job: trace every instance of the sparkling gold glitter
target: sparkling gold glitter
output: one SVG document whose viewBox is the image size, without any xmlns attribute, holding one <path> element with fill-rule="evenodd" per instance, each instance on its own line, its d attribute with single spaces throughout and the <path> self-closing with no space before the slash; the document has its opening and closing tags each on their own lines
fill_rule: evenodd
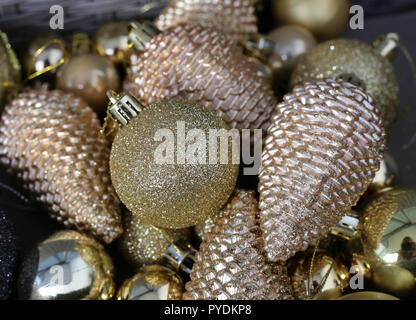
<svg viewBox="0 0 416 320">
<path fill-rule="evenodd" d="M 332 78 L 341 78 L 360 86 L 370 95 L 374 98 L 376 106 L 380 109 L 384 122 L 384 126 L 388 128 L 395 116 L 398 105 L 398 82 L 393 68 L 390 62 L 378 52 L 375 48 L 368 44 L 358 40 L 348 39 L 337 39 L 322 43 L 311 50 L 300 60 L 291 77 L 290 86 L 292 87 L 303 82 L 315 79 Z"/>
<path fill-rule="evenodd" d="M 209 153 L 208 142 L 205 149 L 201 154 L 205 157 L 200 164 L 180 163 L 180 157 L 184 156 L 184 151 L 179 149 L 177 126 L 178 121 L 184 121 L 186 135 L 192 129 L 201 129 L 204 133 L 207 143 L 210 129 L 228 129 L 227 125 L 211 111 L 199 104 L 178 99 L 174 99 L 148 104 L 139 115 L 119 130 L 113 142 L 110 159 L 110 168 L 113 185 L 122 202 L 135 214 L 141 217 L 147 223 L 166 228 L 182 228 L 194 225 L 217 213 L 227 200 L 234 188 L 240 165 L 232 163 L 232 144 L 228 144 L 228 157 L 227 164 L 219 164 L 221 148 L 217 148 L 217 161 L 213 164 L 209 164 Z M 174 163 L 158 164 L 155 157 L 155 152 L 162 142 L 155 140 L 156 132 L 160 129 L 168 129 L 175 138 L 173 142 Z"/>
<path fill-rule="evenodd" d="M 171 229 L 159 228 L 160 232 L 150 225 L 142 221 L 138 216 L 133 214 L 128 210 L 123 216 L 124 233 L 120 239 L 120 248 L 125 258 L 134 266 L 138 268 L 144 265 L 159 264 L 163 261 L 163 256 L 167 251 L 169 247 L 172 243 L 182 239 L 188 239 L 190 236 L 190 230 L 186 228 L 182 229 Z"/>
</svg>

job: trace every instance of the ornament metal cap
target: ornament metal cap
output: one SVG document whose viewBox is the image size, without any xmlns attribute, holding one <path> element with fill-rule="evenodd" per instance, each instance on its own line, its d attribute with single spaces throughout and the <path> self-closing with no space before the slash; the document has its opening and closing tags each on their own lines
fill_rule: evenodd
<svg viewBox="0 0 416 320">
<path fill-rule="evenodd" d="M 268 57 L 272 55 L 273 54 L 274 42 L 266 37 L 265 35 L 256 34 L 249 39 L 242 42 L 242 44 L 246 51 L 247 51 L 252 55 L 257 56 Z"/>
<path fill-rule="evenodd" d="M 341 222 L 340 220 L 339 224 L 332 228 L 331 233 L 333 235 L 338 236 L 347 240 L 350 240 L 354 238 L 357 234 L 358 233 L 359 215 L 357 212 L 352 210 L 348 215 L 342 217 Z"/>
<path fill-rule="evenodd" d="M 109 109 L 108 110 L 112 117 L 114 119 L 118 122 L 123 126 L 127 125 L 132 119 L 137 117 L 139 113 L 143 110 L 144 107 L 138 100 L 128 93 L 117 94 L 117 93 L 109 89 L 106 93 L 110 101 Z"/>
<path fill-rule="evenodd" d="M 197 252 L 190 244 L 183 240 L 179 240 L 172 244 L 168 249 L 164 256 L 168 264 L 174 268 L 176 272 L 181 271 L 185 272 L 187 275 L 191 274 L 193 265 L 195 261 L 195 253 Z"/>
<path fill-rule="evenodd" d="M 379 52 L 382 56 L 387 58 L 391 60 L 397 51 L 398 47 L 399 47 L 400 39 L 399 35 L 396 33 L 389 33 L 381 35 L 374 40 L 372 44 Z"/>
<path fill-rule="evenodd" d="M 134 46 L 138 51 L 143 51 L 147 49 L 148 44 L 152 38 L 161 32 L 152 22 L 148 21 L 141 22 L 134 22 L 130 23 L 129 39 L 130 46 Z"/>
</svg>

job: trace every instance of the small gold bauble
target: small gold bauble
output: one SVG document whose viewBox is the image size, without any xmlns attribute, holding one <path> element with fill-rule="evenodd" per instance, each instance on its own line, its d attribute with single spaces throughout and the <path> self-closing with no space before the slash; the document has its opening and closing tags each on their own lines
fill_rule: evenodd
<svg viewBox="0 0 416 320">
<path fill-rule="evenodd" d="M 117 294 L 117 300 L 179 300 L 182 298 L 183 288 L 182 282 L 178 275 L 169 269 L 158 265 L 147 266 L 142 267 L 137 274 L 123 283 Z"/>
<path fill-rule="evenodd" d="M 41 300 L 104 300 L 111 299 L 115 292 L 113 277 L 114 268 L 111 259 L 105 251 L 103 246 L 90 237 L 74 231 L 61 231 L 42 242 L 25 258 L 19 280 L 18 295 L 20 299 Z"/>
<path fill-rule="evenodd" d="M 110 160 L 111 179 L 118 195 L 127 208 L 148 223 L 162 228 L 183 228 L 192 226 L 216 214 L 228 199 L 234 188 L 239 170 L 239 165 L 233 157 L 232 144 L 228 143 L 226 147 L 208 148 L 208 140 L 213 131 L 220 130 L 227 132 L 228 128 L 224 121 L 210 110 L 199 104 L 178 99 L 172 99 L 149 104 L 124 126 L 119 129 L 112 145 Z M 125 96 L 115 103 L 121 103 Z"/>
<path fill-rule="evenodd" d="M 62 90 L 75 93 L 85 101 L 98 113 L 105 113 L 108 101 L 106 95 L 106 90 L 117 90 L 119 86 L 119 77 L 116 69 L 113 64 L 105 57 L 95 54 L 84 54 L 73 57 L 60 68 L 57 77 L 57 87 Z"/>
<path fill-rule="evenodd" d="M 142 221 L 142 219 L 128 211 L 123 216 L 123 226 L 124 232 L 120 240 L 120 246 L 124 256 L 132 265 L 138 268 L 143 265 L 160 264 L 172 243 L 173 243 L 182 239 L 188 239 L 190 236 L 190 229 L 172 229 L 156 228 Z"/>
<path fill-rule="evenodd" d="M 399 300 L 399 299 L 393 296 L 386 294 L 378 292 L 368 291 L 362 291 L 360 292 L 359 292 L 348 294 L 337 299 L 338 300 Z"/>
<path fill-rule="evenodd" d="M 8 38 L 6 34 L 0 31 L 0 61 L 2 61 L 0 71 L 0 110 L 2 110 L 3 106 L 8 102 L 7 99 L 10 98 L 10 94 L 16 91 L 21 79 L 20 68 L 21 68 L 17 58 L 8 41 Z"/>
<path fill-rule="evenodd" d="M 339 36 L 345 29 L 347 25 L 349 17 L 349 0 L 344 0 L 273 0 L 273 15 L 277 22 L 285 24 L 294 24 L 302 26 L 312 32 L 315 36 L 321 40 L 325 40 Z"/>
<path fill-rule="evenodd" d="M 132 51 L 129 45 L 128 35 L 129 33 L 129 22 L 123 21 L 118 21 L 116 22 L 109 22 L 101 26 L 96 32 L 93 39 L 97 50 L 99 54 L 107 57 L 114 63 L 120 63 L 127 62 Z"/>
</svg>

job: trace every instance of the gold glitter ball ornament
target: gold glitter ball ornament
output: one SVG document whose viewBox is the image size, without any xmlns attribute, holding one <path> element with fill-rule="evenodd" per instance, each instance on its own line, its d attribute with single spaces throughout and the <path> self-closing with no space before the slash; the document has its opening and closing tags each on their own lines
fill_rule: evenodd
<svg viewBox="0 0 416 320">
<path fill-rule="evenodd" d="M 115 295 L 114 268 L 111 259 L 106 252 L 103 246 L 92 238 L 77 232 L 68 230 L 58 232 L 39 244 L 36 248 L 25 257 L 19 278 L 18 295 L 19 299 L 42 300 L 109 300 Z"/>
<path fill-rule="evenodd" d="M 196 260 L 191 273 L 191 279 L 186 285 L 185 300 L 229 300 L 292 299 L 291 283 L 285 266 L 280 264 L 271 264 L 266 261 L 262 248 L 261 232 L 258 225 L 258 208 L 254 191 L 236 190 L 234 196 L 227 205 L 222 217 L 218 218 L 212 231 L 207 234 L 196 255 Z"/>
<path fill-rule="evenodd" d="M 126 207 L 146 223 L 165 228 L 183 228 L 191 226 L 216 214 L 228 199 L 234 188 L 239 170 L 239 163 L 233 154 L 232 143 L 228 143 L 226 148 L 219 146 L 209 147 L 208 140 L 213 131 L 220 130 L 227 132 L 228 128 L 222 119 L 200 104 L 179 99 L 166 100 L 143 106 L 132 96 L 125 94 L 116 98 L 110 97 L 112 105 L 109 110 L 124 126 L 119 129 L 112 145 L 110 160 L 111 177 L 115 190 Z M 132 114 L 122 111 L 129 109 L 134 110 L 134 117 L 128 118 Z"/>
<path fill-rule="evenodd" d="M 350 83 L 340 80 L 325 79 L 308 82 L 296 87 L 283 98 L 283 102 L 278 105 L 278 113 L 274 116 L 265 141 L 259 177 L 260 209 L 260 221 L 268 259 L 272 261 L 285 261 L 299 251 L 313 244 L 341 220 L 357 202 L 372 180 L 383 156 L 385 145 L 385 134 L 379 110 L 375 107 L 373 99 L 360 88 Z"/>
<path fill-rule="evenodd" d="M 320 44 L 311 50 L 300 59 L 292 74 L 290 82 L 291 87 L 310 80 L 328 78 L 340 78 L 355 84 L 361 87 L 370 95 L 374 98 L 376 107 L 380 109 L 384 123 L 385 128 L 389 128 L 396 115 L 399 97 L 398 94 L 399 90 L 397 78 L 394 69 L 387 57 L 392 50 L 385 50 L 358 40 L 350 39 L 335 39 Z"/>
<path fill-rule="evenodd" d="M 243 53 L 242 47 L 232 42 L 220 32 L 212 29 L 196 25 L 180 25 L 166 30 L 159 34 L 147 24 L 137 24 L 133 42 L 141 51 L 131 56 L 131 64 L 123 89 L 137 97 L 146 104 L 161 100 L 179 96 L 186 100 L 198 102 L 215 111 L 231 128 L 246 129 L 268 129 L 269 120 L 275 109 L 277 102 L 272 89 L 265 79 L 259 76 L 255 67 Z"/>
<path fill-rule="evenodd" d="M 136 275 L 124 282 L 118 291 L 117 296 L 117 300 L 182 300 L 183 285 L 181 280 L 178 275 L 171 270 L 165 267 L 157 265 L 151 265 L 149 266 L 145 266 L 140 269 Z"/>
<path fill-rule="evenodd" d="M 216 28 L 221 31 L 235 41 L 243 40 L 253 33 L 257 33 L 257 19 L 255 13 L 255 9 L 252 0 L 231 1 L 227 0 L 174 0 L 169 3 L 155 20 L 155 25 L 161 30 L 165 30 L 171 27 L 184 23 L 203 25 L 201 26 Z"/>
<path fill-rule="evenodd" d="M 0 162 L 22 182 L 24 188 L 32 194 L 34 198 L 45 205 L 53 218 L 67 226 L 89 233 L 108 243 L 118 237 L 122 232 L 119 201 L 111 184 L 108 161 L 110 152 L 108 142 L 100 136 L 100 124 L 95 113 L 85 102 L 71 94 L 66 94 L 60 91 L 30 90 L 21 94 L 5 108 L 0 123 Z"/>
<path fill-rule="evenodd" d="M 123 214 L 123 220 L 124 232 L 120 240 L 120 248 L 125 258 L 135 267 L 140 267 L 143 265 L 160 264 L 172 243 L 181 240 L 185 240 L 190 238 L 190 230 L 186 228 L 184 229 L 170 229 L 154 228 L 153 226 L 146 223 L 138 216 L 133 214 L 129 211 L 128 211 Z"/>
</svg>

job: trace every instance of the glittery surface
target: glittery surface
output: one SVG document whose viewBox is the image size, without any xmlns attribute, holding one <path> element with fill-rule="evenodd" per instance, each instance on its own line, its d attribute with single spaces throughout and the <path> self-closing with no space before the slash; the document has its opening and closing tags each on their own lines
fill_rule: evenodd
<svg viewBox="0 0 416 320">
<path fill-rule="evenodd" d="M 190 230 L 186 228 L 182 229 L 169 229 L 159 228 L 159 231 L 143 221 L 137 216 L 128 211 L 123 214 L 123 220 L 124 232 L 120 240 L 120 249 L 127 261 L 129 261 L 134 267 L 138 268 L 144 265 L 159 264 L 163 261 L 163 256 L 167 251 L 171 243 L 175 242 L 181 239 L 188 239 L 190 236 Z"/>
<path fill-rule="evenodd" d="M 0 300 L 7 300 L 9 297 L 12 289 L 13 279 L 14 281 L 17 253 L 17 241 L 15 232 L 14 227 L 9 219 L 5 213 L 0 210 Z"/>
<path fill-rule="evenodd" d="M 147 50 L 140 54 L 136 53 L 131 56 L 131 66 L 128 70 L 128 75 L 124 85 L 124 90 L 128 91 L 146 104 L 160 100 L 179 96 L 187 100 L 199 102 L 214 111 L 232 128 L 268 128 L 270 118 L 275 109 L 277 101 L 270 86 L 267 81 L 258 75 L 255 67 L 243 53 L 242 47 L 231 42 L 221 32 L 199 26 L 185 25 L 180 25 L 165 31 L 151 39 Z"/>
<path fill-rule="evenodd" d="M 22 182 L 24 188 L 33 194 L 34 198 L 47 206 L 51 216 L 68 227 L 74 227 L 91 234 L 109 243 L 122 232 L 119 201 L 111 184 L 108 166 L 109 150 L 108 142 L 99 135 L 100 124 L 94 112 L 83 101 L 71 94 L 65 94 L 60 91 L 38 91 L 32 90 L 21 94 L 5 108 L 0 123 L 0 162 Z"/>
<path fill-rule="evenodd" d="M 278 114 L 273 117 L 264 146 L 259 177 L 260 209 L 260 222 L 269 261 L 285 261 L 300 250 L 305 250 L 309 244 L 313 244 L 339 222 L 342 216 L 348 213 L 371 182 L 382 158 L 385 145 L 385 135 L 379 110 L 373 105 L 373 99 L 360 88 L 345 81 L 327 79 L 308 82 L 301 86 L 295 87 L 292 92 L 284 96 L 284 102 L 278 105 Z"/>
<path fill-rule="evenodd" d="M 169 3 L 155 20 L 155 24 L 160 30 L 164 30 L 182 23 L 197 24 L 207 27 L 212 27 L 218 29 L 229 36 L 236 41 L 243 40 L 253 33 L 257 33 L 257 20 L 253 1 L 249 0 L 230 1 L 228 0 L 174 0 Z"/>
<path fill-rule="evenodd" d="M 181 157 L 185 157 L 185 152 L 177 142 L 180 137 L 177 133 L 177 121 L 183 121 L 185 125 L 185 135 L 192 129 L 202 129 L 208 142 L 209 129 L 228 129 L 225 123 L 211 111 L 199 104 L 178 99 L 173 99 L 147 105 L 139 115 L 119 130 L 112 145 L 110 160 L 110 168 L 113 185 L 122 202 L 126 205 L 128 209 L 148 223 L 159 227 L 172 228 L 182 228 L 194 225 L 217 213 L 221 207 L 225 204 L 235 185 L 239 168 L 239 164 L 232 164 L 232 145 L 228 143 L 228 157 L 227 164 L 222 164 L 217 161 L 213 164 L 209 163 L 209 146 L 199 153 L 206 159 L 201 159 L 203 164 L 181 163 Z M 154 153 L 161 146 L 164 139 L 166 145 L 172 145 L 172 153 L 164 152 L 174 155 L 172 163 L 158 163 Z M 168 139 L 160 136 L 161 141 L 155 141 L 156 132 L 160 129 L 166 129 L 171 131 L 173 139 Z M 220 160 L 220 147 L 213 154 Z M 186 148 L 193 144 L 187 140 Z"/>
<path fill-rule="evenodd" d="M 211 231 L 215 224 L 215 220 L 218 216 L 222 216 L 223 211 L 225 210 L 221 210 L 218 214 L 213 217 L 210 217 L 204 221 L 199 223 L 194 226 L 194 230 L 197 237 L 199 241 L 203 241 L 208 233 L 211 232 Z"/>
<path fill-rule="evenodd" d="M 236 190 L 234 196 L 227 205 L 221 218 L 217 219 L 214 227 L 202 243 L 199 251 L 196 255 L 196 260 L 191 275 L 191 280 L 187 283 L 184 298 L 188 300 L 201 299 L 216 299 L 221 300 L 236 299 L 240 300 L 279 299 L 292 299 L 290 279 L 288 277 L 286 267 L 280 264 L 268 264 L 262 249 L 263 243 L 258 225 L 258 209 L 254 191 Z"/>
<path fill-rule="evenodd" d="M 348 39 L 337 39 L 322 43 L 311 50 L 299 61 L 292 75 L 290 83 L 291 87 L 313 79 L 334 78 L 342 78 L 360 86 L 370 95 L 374 98 L 376 107 L 380 109 L 384 122 L 384 126 L 388 128 L 395 116 L 398 105 L 398 82 L 393 68 L 388 59 L 380 55 L 378 51 L 370 45 L 358 40 Z"/>
</svg>

